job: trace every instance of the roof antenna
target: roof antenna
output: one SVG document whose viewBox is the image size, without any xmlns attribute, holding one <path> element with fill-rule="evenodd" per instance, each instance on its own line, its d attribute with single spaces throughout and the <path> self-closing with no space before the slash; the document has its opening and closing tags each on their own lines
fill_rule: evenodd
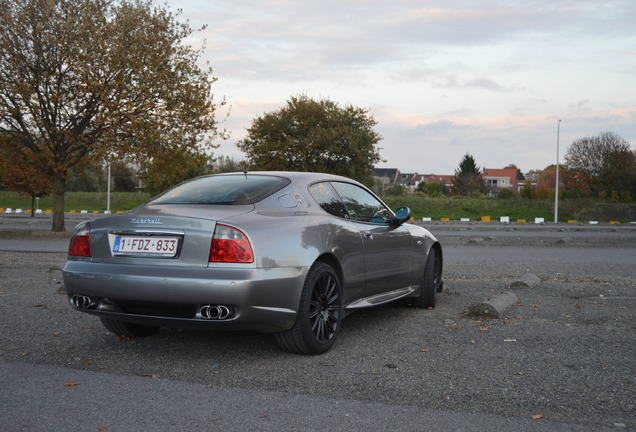
<svg viewBox="0 0 636 432">
<path fill-rule="evenodd" d="M 243 160 L 243 172 L 245 176 L 246 180 L 247 178 L 248 171 L 247 169 L 247 165 L 245 160 Z"/>
</svg>

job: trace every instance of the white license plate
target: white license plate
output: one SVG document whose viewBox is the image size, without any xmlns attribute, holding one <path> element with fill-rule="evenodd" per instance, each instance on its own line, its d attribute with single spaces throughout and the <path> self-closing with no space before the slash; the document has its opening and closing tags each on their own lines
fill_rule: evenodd
<svg viewBox="0 0 636 432">
<path fill-rule="evenodd" d="M 113 254 L 118 255 L 143 255 L 167 257 L 174 257 L 177 252 L 179 244 L 179 237 L 149 236 L 116 236 L 113 246 Z"/>
</svg>

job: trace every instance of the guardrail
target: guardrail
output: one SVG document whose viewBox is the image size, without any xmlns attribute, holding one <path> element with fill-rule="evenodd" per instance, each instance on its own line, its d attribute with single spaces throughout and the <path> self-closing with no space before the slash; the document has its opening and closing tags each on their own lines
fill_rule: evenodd
<svg viewBox="0 0 636 432">
<path fill-rule="evenodd" d="M 0 214 L 2 213 L 15 214 L 19 214 L 23 213 L 27 214 L 31 213 L 31 209 L 24 209 L 26 210 L 20 209 L 4 208 L 0 208 Z M 71 210 L 66 213 L 75 214 L 110 214 L 114 212 L 99 211 L 97 210 L 81 210 L 79 211 L 75 210 Z M 54 212 L 50 209 L 38 209 L 34 212 L 37 214 L 51 214 Z M 113 213 L 123 213 L 123 211 L 117 211 Z"/>
<path fill-rule="evenodd" d="M 23 210 L 24 209 L 0 208 L 0 214 L 5 213 L 12 213 L 16 214 L 25 213 L 31 213 L 31 209 Z M 91 211 L 87 210 L 79 210 L 81 211 L 71 210 L 67 213 L 74 214 L 110 214 L 114 212 L 104 212 L 95 210 Z M 541 224 L 546 223 L 545 218 L 535 218 L 534 221 L 525 219 L 517 219 L 516 223 L 530 223 Z M 451 218 L 446 218 L 434 219 L 430 217 L 425 217 L 420 220 L 427 223 L 435 220 L 443 222 L 451 222 Z M 476 222 L 482 222 L 486 223 L 498 221 L 494 220 L 489 216 L 483 216 Z M 499 223 L 508 224 L 512 222 L 509 216 L 501 216 L 499 219 Z M 581 223 L 598 224 L 600 221 L 586 221 L 568 220 L 567 223 Z M 39 209 L 34 212 L 37 214 L 52 214 L 52 210 L 48 209 Z M 458 222 L 475 222 L 468 218 L 460 218 Z M 609 221 L 610 224 L 620 224 L 623 222 L 617 221 Z M 113 213 L 124 213 L 121 211 L 117 211 Z M 628 224 L 636 224 L 636 221 L 632 222 Z M 411 220 L 415 220 L 413 217 Z"/>
<path fill-rule="evenodd" d="M 498 222 L 495 220 L 493 221 L 490 216 L 482 216 L 480 220 L 473 221 L 469 218 L 461 218 L 457 221 L 462 222 L 483 222 L 487 223 L 494 222 Z M 525 219 L 517 219 L 516 222 L 519 223 L 525 223 L 544 224 L 546 223 L 545 218 L 535 218 L 534 221 Z M 509 216 L 501 216 L 499 219 L 499 223 L 508 224 L 512 222 Z M 588 221 L 568 220 L 567 223 L 580 223 L 599 224 L 599 221 Z M 431 222 L 436 220 L 430 217 L 425 217 L 421 219 L 424 222 Z M 449 218 L 440 218 L 439 221 L 444 222 L 450 222 L 453 221 Z M 609 221 L 610 224 L 622 224 L 622 222 L 618 221 Z M 629 224 L 636 224 L 636 220 L 635 222 L 629 222 Z M 415 220 L 413 217 L 411 220 Z"/>
</svg>

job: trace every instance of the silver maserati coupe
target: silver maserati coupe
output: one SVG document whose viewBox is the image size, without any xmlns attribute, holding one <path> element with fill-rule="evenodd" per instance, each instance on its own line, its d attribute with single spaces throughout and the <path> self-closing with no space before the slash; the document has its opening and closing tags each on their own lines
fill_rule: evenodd
<svg viewBox="0 0 636 432">
<path fill-rule="evenodd" d="M 77 310 L 98 316 L 105 327 L 115 334 L 129 336 L 150 336 L 162 327 L 183 328 L 249 330 L 274 334 L 281 347 L 293 353 L 320 354 L 329 350 L 336 340 L 345 316 L 358 309 L 379 305 L 399 299 L 408 299 L 417 308 L 434 308 L 436 294 L 442 290 L 442 247 L 434 236 L 424 228 L 407 223 L 411 218 L 410 209 L 402 207 L 393 212 L 365 186 L 348 178 L 325 174 L 290 172 L 251 172 L 211 175 L 192 179 L 169 190 L 131 211 L 82 222 L 74 230 L 64 271 L 64 283 L 71 306 Z"/>
</svg>

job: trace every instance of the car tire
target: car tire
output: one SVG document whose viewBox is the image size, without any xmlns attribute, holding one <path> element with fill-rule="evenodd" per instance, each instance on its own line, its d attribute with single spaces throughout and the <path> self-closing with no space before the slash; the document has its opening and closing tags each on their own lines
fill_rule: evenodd
<svg viewBox="0 0 636 432">
<path fill-rule="evenodd" d="M 132 337 L 146 337 L 154 334 L 161 328 L 158 326 L 151 326 L 126 322 L 107 318 L 99 318 L 106 329 L 118 335 Z"/>
<path fill-rule="evenodd" d="M 420 295 L 413 299 L 413 306 L 417 308 L 434 308 L 436 303 L 436 294 L 439 281 L 439 267 L 436 258 L 436 250 L 432 248 L 429 252 L 425 266 Z"/>
<path fill-rule="evenodd" d="M 341 290 L 339 278 L 331 266 L 325 263 L 318 262 L 313 265 L 308 274 L 304 285 L 296 320 L 294 326 L 288 330 L 275 335 L 277 341 L 282 348 L 292 353 L 310 355 L 315 355 L 324 353 L 331 349 L 337 338 L 340 330 L 342 317 L 341 310 Z"/>
</svg>

